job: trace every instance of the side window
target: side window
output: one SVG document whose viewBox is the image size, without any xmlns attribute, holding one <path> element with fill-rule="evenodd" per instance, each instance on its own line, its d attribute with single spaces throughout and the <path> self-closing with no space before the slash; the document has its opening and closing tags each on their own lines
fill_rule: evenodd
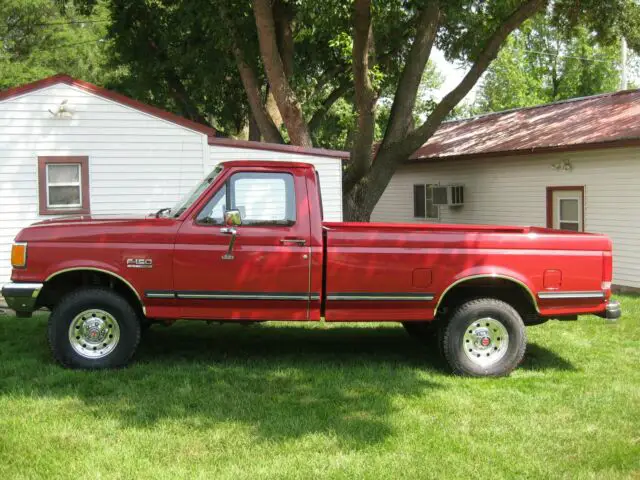
<svg viewBox="0 0 640 480">
<path fill-rule="evenodd" d="M 236 209 L 240 211 L 243 225 L 294 225 L 296 218 L 296 208 L 294 184 L 292 175 L 285 173 L 273 173 L 243 172 L 233 175 L 222 188 L 217 191 L 198 215 L 196 220 L 198 224 L 223 225 L 224 221 L 224 212 L 228 209 Z"/>
<path fill-rule="evenodd" d="M 285 173 L 269 173 L 248 172 L 234 174 L 229 181 L 229 205 L 231 209 L 236 209 L 240 211 L 243 225 L 293 225 L 296 219 L 295 208 L 296 207 L 294 184 L 292 175 Z"/>
<path fill-rule="evenodd" d="M 197 217 L 197 223 L 217 225 L 222 225 L 224 222 L 224 212 L 226 209 L 226 203 L 227 197 L 226 193 L 227 189 L 225 184 L 214 195 Z"/>
</svg>

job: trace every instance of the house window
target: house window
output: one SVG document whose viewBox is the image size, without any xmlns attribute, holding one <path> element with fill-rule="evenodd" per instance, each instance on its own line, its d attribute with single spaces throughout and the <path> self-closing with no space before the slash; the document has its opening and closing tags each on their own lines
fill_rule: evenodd
<svg viewBox="0 0 640 480">
<path fill-rule="evenodd" d="M 585 191 L 584 186 L 555 186 L 553 187 L 547 187 L 547 227 L 556 229 L 574 231 L 584 231 L 584 205 Z"/>
<path fill-rule="evenodd" d="M 414 201 L 414 218 L 431 219 L 439 219 L 439 209 L 437 205 L 434 205 L 433 198 L 433 187 L 437 185 L 429 184 L 415 184 L 413 193 Z"/>
<path fill-rule="evenodd" d="M 89 186 L 88 157 L 38 157 L 39 207 L 40 215 L 70 214 L 89 213 Z"/>
</svg>

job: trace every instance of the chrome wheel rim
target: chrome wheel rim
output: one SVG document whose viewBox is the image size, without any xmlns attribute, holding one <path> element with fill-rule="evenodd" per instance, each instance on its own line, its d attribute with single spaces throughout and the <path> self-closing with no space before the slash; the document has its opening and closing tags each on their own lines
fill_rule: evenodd
<svg viewBox="0 0 640 480">
<path fill-rule="evenodd" d="M 467 358 L 477 365 L 483 367 L 487 367 L 493 365 L 501 360 L 505 355 L 508 349 L 509 337 L 506 327 L 498 320 L 491 317 L 486 317 L 469 323 L 466 329 L 463 337 L 461 346 Z"/>
<path fill-rule="evenodd" d="M 72 321 L 69 328 L 69 341 L 74 351 L 84 358 L 96 359 L 109 355 L 116 347 L 120 338 L 120 331 L 118 321 L 109 313 L 99 309 L 89 309 L 78 314 Z"/>
</svg>

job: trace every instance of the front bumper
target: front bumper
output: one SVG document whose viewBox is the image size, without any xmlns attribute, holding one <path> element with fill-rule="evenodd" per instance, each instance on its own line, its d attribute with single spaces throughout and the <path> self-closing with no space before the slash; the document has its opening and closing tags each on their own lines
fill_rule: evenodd
<svg viewBox="0 0 640 480">
<path fill-rule="evenodd" d="M 3 286 L 2 290 L 2 294 L 9 308 L 14 309 L 19 317 L 28 317 L 36 308 L 36 304 L 38 296 L 43 286 L 41 283 L 10 283 Z"/>
</svg>

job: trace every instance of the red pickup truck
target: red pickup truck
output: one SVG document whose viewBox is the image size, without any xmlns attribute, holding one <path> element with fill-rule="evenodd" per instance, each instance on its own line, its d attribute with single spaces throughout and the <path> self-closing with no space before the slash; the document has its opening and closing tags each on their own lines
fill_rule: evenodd
<svg viewBox="0 0 640 480">
<path fill-rule="evenodd" d="M 554 319 L 575 319 L 578 314 L 593 314 L 616 320 L 621 314 L 619 303 L 610 299 L 612 275 L 612 243 L 606 236 L 526 227 L 338 223 L 324 222 L 318 177 L 312 165 L 302 163 L 235 161 L 221 164 L 176 206 L 142 218 L 86 216 L 58 218 L 37 223 L 19 232 L 12 250 L 12 282 L 1 289 L 8 305 L 23 317 L 42 307 L 51 310 L 48 331 L 52 354 L 64 366 L 80 368 L 119 367 L 129 363 L 138 345 L 142 330 L 152 322 L 170 323 L 176 319 L 252 322 L 261 321 L 402 322 L 409 333 L 424 340 L 435 332 L 453 372 L 475 376 L 508 375 L 524 357 L 526 343 L 526 327 Z"/>
</svg>

